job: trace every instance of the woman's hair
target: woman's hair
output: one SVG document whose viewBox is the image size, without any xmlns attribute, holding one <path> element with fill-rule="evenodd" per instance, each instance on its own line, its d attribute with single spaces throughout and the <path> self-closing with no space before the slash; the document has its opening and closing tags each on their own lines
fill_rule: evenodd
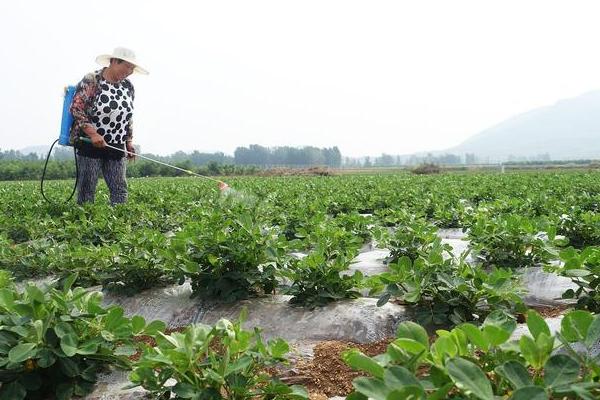
<svg viewBox="0 0 600 400">
<path fill-rule="evenodd" d="M 126 60 L 124 60 L 117 58 L 110 58 L 109 63 L 112 63 L 114 61 L 118 64 L 122 63 Z"/>
</svg>

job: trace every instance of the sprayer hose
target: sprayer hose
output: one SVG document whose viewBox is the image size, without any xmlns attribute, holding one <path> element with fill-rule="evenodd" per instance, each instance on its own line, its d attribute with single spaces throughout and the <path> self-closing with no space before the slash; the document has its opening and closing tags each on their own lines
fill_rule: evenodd
<svg viewBox="0 0 600 400">
<path fill-rule="evenodd" d="M 188 174 L 213 181 L 222 184 L 220 180 L 196 173 L 192 171 L 185 169 L 157 160 L 117 147 L 107 144 L 106 147 L 121 151 L 127 155 L 131 155 L 137 157 L 168 167 L 184 172 Z M 48 153 L 45 163 L 41 180 L 41 192 L 44 199 L 53 205 L 55 203 L 47 198 L 44 192 L 44 184 L 47 165 L 54 146 L 58 141 L 57 138 L 52 144 Z M 76 178 L 72 193 L 64 203 L 68 202 L 73 196 L 76 190 L 79 176 L 76 149 L 74 145 L 73 147 L 75 160 L 76 174 Z M 90 143 L 92 142 L 89 138 L 80 138 L 80 140 Z"/>
<path fill-rule="evenodd" d="M 42 196 L 48 203 L 57 204 L 47 198 L 44 191 L 44 184 L 47 166 L 54 146 L 60 139 L 56 139 L 52 144 L 48 152 L 45 162 L 42 175 L 40 184 L 40 188 Z M 77 156 L 75 147 L 73 147 L 74 156 L 75 160 L 75 183 L 72 191 L 69 197 L 65 201 L 65 203 L 71 200 L 72 196 L 73 197 L 77 187 L 79 175 L 78 168 Z"/>
</svg>

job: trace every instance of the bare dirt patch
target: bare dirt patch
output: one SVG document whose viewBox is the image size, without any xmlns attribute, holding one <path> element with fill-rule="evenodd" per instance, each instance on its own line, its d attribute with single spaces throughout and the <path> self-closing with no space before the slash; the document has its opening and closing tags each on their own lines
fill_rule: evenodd
<svg viewBox="0 0 600 400">
<path fill-rule="evenodd" d="M 536 311 L 544 318 L 553 318 L 566 314 L 564 313 L 574 306 L 566 304 L 565 305 L 549 306 L 533 306 L 529 308 Z M 522 323 L 526 323 L 526 316 L 523 314 L 517 314 L 517 322 Z"/>
<path fill-rule="evenodd" d="M 274 168 L 265 170 L 258 173 L 259 176 L 332 176 L 337 174 L 331 169 L 326 167 L 312 167 L 310 168 Z"/>
<path fill-rule="evenodd" d="M 388 338 L 376 342 L 364 344 L 336 341 L 326 341 L 318 343 L 314 349 L 314 357 L 309 360 L 299 360 L 294 369 L 288 373 L 288 376 L 281 376 L 282 380 L 292 384 L 303 384 L 309 392 L 311 400 L 318 400 L 335 396 L 345 396 L 353 391 L 352 380 L 365 374 L 353 370 L 342 361 L 341 354 L 348 349 L 357 348 L 367 355 L 372 356 L 384 353 L 393 338 Z"/>
</svg>

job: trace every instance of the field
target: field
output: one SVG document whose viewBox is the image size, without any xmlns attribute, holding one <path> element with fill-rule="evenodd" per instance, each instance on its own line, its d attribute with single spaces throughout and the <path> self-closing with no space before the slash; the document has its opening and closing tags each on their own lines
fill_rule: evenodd
<svg viewBox="0 0 600 400">
<path fill-rule="evenodd" d="M 450 173 L 418 176 L 407 173 L 313 177 L 242 177 L 226 179 L 232 190 L 222 195 L 214 183 L 195 178 L 130 179 L 128 204 L 110 207 L 105 187 L 101 185 L 95 204 L 79 207 L 73 202 L 50 205 L 41 198 L 37 182 L 0 182 L 0 269 L 9 272 L 0 279 L 0 318 L 18 328 L 0 327 L 0 369 L 17 370 L 31 359 L 44 366 L 44 337 L 39 329 L 49 330 L 54 322 L 34 323 L 47 315 L 36 308 L 53 299 L 67 324 L 67 302 L 80 300 L 71 297 L 75 287 L 100 289 L 111 296 L 137 296 L 153 288 L 190 284 L 194 299 L 225 304 L 283 294 L 291 306 L 314 312 L 337 303 L 363 298 L 376 299 L 377 306 L 400 305 L 411 312 L 413 322 L 400 323 L 393 343 L 383 357 L 373 358 L 352 350 L 342 355 L 345 363 L 365 373 L 354 381 L 355 398 L 467 398 L 492 399 L 494 395 L 516 398 L 598 398 L 600 367 L 593 358 L 567 352 L 555 353 L 556 348 L 582 342 L 591 351 L 600 338 L 600 319 L 594 315 L 600 308 L 600 173 L 579 171 L 543 172 L 475 173 Z M 62 349 L 54 358 L 76 357 L 102 350 L 116 359 L 130 353 L 114 350 L 133 337 L 153 337 L 155 346 L 146 349 L 139 364 L 120 365 L 135 371 L 131 380 L 156 394 L 169 391 L 153 371 L 175 367 L 166 349 L 185 348 L 182 352 L 212 352 L 206 332 L 192 326 L 182 334 L 157 334 L 166 327 L 121 316 L 120 323 L 131 327 L 117 335 L 108 328 L 102 330 L 103 344 L 79 337 L 80 333 L 54 328 L 56 345 Z M 268 349 L 247 347 L 251 333 L 237 323 L 211 330 L 216 341 L 239 356 L 227 371 L 214 367 L 222 376 L 185 381 L 175 392 L 183 398 L 201 387 L 226 388 L 228 374 L 254 374 L 256 365 L 271 365 L 280 359 L 286 342 L 270 342 Z M 521 272 L 541 267 L 546 273 L 572 280 L 573 288 L 565 291 L 560 332 L 552 333 L 541 314 L 528 308 Z M 244 381 L 241 391 L 272 390 L 258 395 L 297 398 L 305 396 L 301 389 L 268 378 L 269 383 Z M 383 273 L 368 273 L 351 267 L 365 248 L 387 250 Z M 463 232 L 469 250 L 459 255 L 439 234 L 449 229 Z M 0 394 L 39 390 L 12 376 L 1 378 Z M 69 193 L 71 182 L 49 182 L 48 194 L 58 200 Z M 18 281 L 54 279 L 67 289 L 37 288 Z M 509 339 L 519 322 L 526 322 L 530 334 L 509 346 Z M 119 307 L 103 311 L 98 305 L 96 323 L 116 324 L 115 320 L 104 320 Z M 72 384 L 69 394 L 88 393 L 92 387 Z M 89 383 L 83 372 L 71 374 Z M 181 368 L 170 375 L 193 373 Z M 189 343 L 206 343 L 199 351 Z M 216 350 L 211 355 L 216 359 L 224 354 Z M 15 355 L 15 346 L 24 354 Z"/>
</svg>

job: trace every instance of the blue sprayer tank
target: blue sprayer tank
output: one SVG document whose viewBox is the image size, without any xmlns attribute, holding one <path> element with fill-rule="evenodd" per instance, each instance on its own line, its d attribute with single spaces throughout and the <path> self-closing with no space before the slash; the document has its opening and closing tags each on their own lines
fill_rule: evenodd
<svg viewBox="0 0 600 400">
<path fill-rule="evenodd" d="M 62 114 L 61 127 L 58 143 L 64 146 L 68 146 L 72 145 L 70 142 L 70 131 L 73 121 L 73 117 L 70 111 L 70 107 L 75 93 L 75 86 L 66 86 L 65 89 Z"/>
</svg>

